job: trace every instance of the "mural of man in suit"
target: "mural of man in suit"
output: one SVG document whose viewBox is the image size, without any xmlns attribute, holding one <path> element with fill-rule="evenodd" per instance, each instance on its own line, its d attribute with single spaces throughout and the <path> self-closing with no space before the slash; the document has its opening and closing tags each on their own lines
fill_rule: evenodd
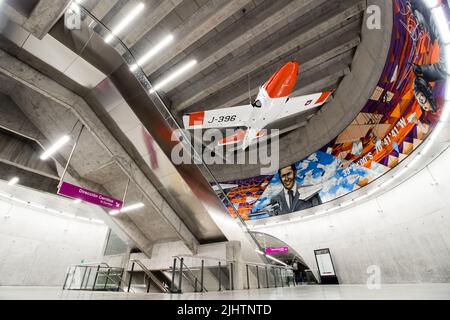
<svg viewBox="0 0 450 320">
<path fill-rule="evenodd" d="M 283 185 L 283 190 L 271 199 L 271 205 L 278 204 L 280 208 L 278 214 L 286 214 L 306 209 L 321 204 L 321 201 L 318 192 L 311 196 L 311 195 L 306 198 L 303 197 L 300 192 L 296 182 L 297 170 L 294 164 L 287 167 L 282 168 L 278 171 L 280 179 Z"/>
</svg>

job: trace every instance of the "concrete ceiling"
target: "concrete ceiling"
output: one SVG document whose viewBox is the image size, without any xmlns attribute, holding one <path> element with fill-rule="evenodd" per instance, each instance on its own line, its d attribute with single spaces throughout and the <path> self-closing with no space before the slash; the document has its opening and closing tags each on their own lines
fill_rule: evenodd
<svg viewBox="0 0 450 320">
<path fill-rule="evenodd" d="M 166 35 L 172 34 L 176 40 L 164 52 L 142 66 L 153 84 L 190 59 L 195 59 L 199 62 L 193 69 L 162 89 L 172 110 L 179 115 L 188 111 L 219 108 L 231 106 L 249 101 L 249 90 L 253 99 L 256 95 L 257 89 L 282 63 L 294 59 L 301 62 L 301 70 L 300 79 L 305 79 L 296 86 L 297 90 L 321 79 L 308 79 L 308 75 L 313 74 L 322 68 L 322 64 L 331 60 L 343 70 L 350 65 L 354 49 L 359 43 L 362 14 L 361 10 L 353 12 L 350 16 L 342 13 L 347 9 L 360 3 L 360 0 L 281 0 L 277 1 L 247 0 L 191 1 L 174 0 L 170 1 L 142 0 L 146 5 L 145 12 L 120 37 L 138 59 Z M 112 29 L 139 1 L 131 0 L 108 1 L 94 0 L 86 0 L 83 4 L 107 26 Z M 322 79 L 330 80 L 309 90 L 336 89 L 340 79 L 328 79 L 334 74 L 330 71 L 322 74 Z"/>
<path fill-rule="evenodd" d="M 130 47 L 133 54 L 138 58 L 167 34 L 173 34 L 176 40 L 165 51 L 143 67 L 152 84 L 157 82 L 190 59 L 195 59 L 199 62 L 192 71 L 179 78 L 159 92 L 178 119 L 185 112 L 231 106 L 247 102 L 255 97 L 258 87 L 284 62 L 295 59 L 301 63 L 300 78 L 294 91 L 294 96 L 326 90 L 337 90 L 353 66 L 356 48 L 360 47 L 362 18 L 367 1 L 355 0 L 210 0 L 139 0 L 146 4 L 145 11 L 129 28 L 120 34 L 121 39 Z M 121 158 L 129 157 L 111 135 L 112 130 L 91 114 L 92 110 L 79 97 L 73 98 L 69 92 L 64 98 L 59 87 L 0 52 L 5 59 L 0 67 L 4 70 L 0 75 L 4 91 L 34 125 L 39 132 L 40 142 L 44 145 L 71 129 L 74 135 L 79 129 L 78 121 L 82 113 L 92 126 L 82 134 L 79 146 L 70 167 L 70 174 L 76 179 L 95 189 L 119 198 L 123 196 L 129 173 L 124 172 L 124 165 L 132 167 L 132 159 L 125 165 Z M 150 209 L 121 217 L 124 226 L 130 226 L 146 237 L 145 242 L 150 245 L 156 241 L 177 239 L 181 236 L 178 229 L 185 226 L 170 213 L 159 213 L 146 195 L 157 192 L 147 181 L 148 188 L 131 184 L 127 198 L 130 202 L 143 201 Z M 344 107 L 327 115 L 320 112 L 303 115 L 275 124 L 286 134 L 311 125 L 311 118 L 327 117 L 327 137 L 336 135 L 340 129 L 332 123 L 338 121 L 341 126 L 351 122 L 353 114 L 358 112 L 363 103 L 345 103 L 356 110 L 349 112 Z M 111 29 L 137 4 L 138 0 L 85 0 L 81 3 Z M 222 178 L 244 177 L 254 173 L 221 168 L 212 168 Z M 290 149 L 290 158 L 298 156 L 298 150 L 292 147 L 293 134 L 282 138 L 281 145 Z M 70 146 L 60 151 L 57 161 L 63 167 L 70 151 Z M 348 114 L 345 122 L 335 116 L 337 112 Z M 54 97 L 38 86 L 47 86 L 48 91 L 53 91 Z M 38 25 L 50 25 L 49 21 L 38 21 Z M 38 89 L 29 85 L 35 81 Z M 360 102 L 368 98 L 361 94 Z M 24 60 L 33 65 L 32 59 Z M 191 238 L 189 232 L 185 238 Z"/>
<path fill-rule="evenodd" d="M 65 165 L 81 127 L 79 115 L 70 105 L 64 104 L 62 100 L 72 99 L 76 96 L 7 54 L 2 51 L 1 80 L 4 85 L 0 89 L 1 112 L 0 125 L 4 129 L 15 132 L 34 140 L 40 145 L 40 149 L 50 145 L 64 133 L 71 136 L 71 142 L 59 150 L 54 157 L 58 172 L 49 172 L 50 164 L 46 166 L 35 159 L 40 153 L 39 149 L 29 157 L 34 163 L 27 163 L 27 171 L 33 170 L 40 173 L 40 177 L 33 177 L 35 181 L 43 181 L 44 174 L 50 175 L 53 184 L 49 186 L 30 186 L 42 191 L 55 194 L 58 180 Z M 122 167 L 118 166 L 115 157 L 112 150 L 105 147 L 104 141 L 100 142 L 93 126 L 83 130 L 68 169 L 68 174 L 65 180 L 114 197 L 121 200 L 124 196 L 129 177 Z M 126 203 L 144 202 L 145 207 L 129 214 L 120 215 L 114 218 L 115 222 L 126 232 L 131 239 L 132 243 L 148 254 L 156 241 L 168 241 L 179 240 L 180 236 L 172 224 L 167 222 L 154 206 L 152 199 L 145 195 L 135 182 L 130 181 L 125 199 Z M 26 82 L 18 73 L 14 76 L 4 69 L 5 65 L 14 69 L 13 64 L 22 72 L 27 73 Z M 50 92 L 54 90 L 58 91 L 58 98 Z M 15 167 L 20 164 L 16 158 Z M 39 87 L 31 86 L 32 82 Z M 46 85 L 52 86 L 50 91 Z M 80 99 L 77 104 L 83 103 Z M 135 178 L 139 174 L 135 172 Z"/>
<path fill-rule="evenodd" d="M 156 83 L 191 59 L 196 59 L 198 63 L 194 68 L 161 89 L 159 93 L 179 121 L 185 112 L 228 107 L 247 103 L 255 98 L 259 87 L 284 63 L 290 60 L 300 61 L 300 77 L 292 95 L 298 95 L 319 92 L 323 90 L 336 90 L 351 66 L 355 51 L 359 44 L 363 17 L 366 1 L 356 0 L 281 0 L 275 1 L 253 0 L 172 0 L 168 1 L 154 0 L 85 0 L 81 3 L 109 28 L 113 28 L 139 1 L 145 4 L 144 12 L 126 29 L 118 35 L 137 59 L 142 56 L 165 36 L 172 34 L 176 40 L 163 51 L 142 66 L 152 84 Z M 308 125 L 308 120 L 315 116 L 317 110 L 278 122 L 274 125 L 284 134 Z M 233 176 L 232 169 L 225 173 L 221 167 L 219 176 Z M 281 136 L 281 147 L 285 137 Z"/>
<path fill-rule="evenodd" d="M 161 89 L 158 93 L 181 124 L 181 116 L 186 112 L 228 107 L 247 103 L 255 98 L 259 88 L 284 62 L 297 59 L 300 63 L 300 75 L 292 96 L 331 90 L 336 91 L 345 76 L 350 73 L 356 50 L 360 46 L 363 16 L 367 4 L 366 0 L 164 0 L 84 0 L 80 3 L 111 30 L 139 3 L 145 3 L 144 11 L 118 35 L 137 59 L 142 56 L 165 36 L 172 34 L 176 40 L 163 51 L 142 66 L 151 83 L 155 84 L 191 59 L 197 59 L 198 65 Z M 298 140 L 305 136 L 304 128 L 310 126 L 311 119 L 318 115 L 318 109 L 274 123 L 270 128 L 281 129 L 280 154 L 297 154 L 294 160 L 291 156 L 285 157 L 285 161 L 295 161 L 303 156 L 304 141 L 296 147 L 289 141 L 289 136 Z M 220 180 L 229 180 L 256 175 L 261 165 L 228 166 L 211 166 L 212 173 Z M 321 133 L 313 130 L 315 136 L 336 136 L 342 128 L 332 129 L 324 126 Z M 356 111 L 363 105 L 354 105 Z M 94 168 L 85 168 L 89 171 Z"/>
</svg>

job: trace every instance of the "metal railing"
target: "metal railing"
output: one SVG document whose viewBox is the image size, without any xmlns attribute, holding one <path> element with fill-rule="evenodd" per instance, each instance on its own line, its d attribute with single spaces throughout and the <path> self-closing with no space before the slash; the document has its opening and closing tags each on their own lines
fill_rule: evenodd
<svg viewBox="0 0 450 320">
<path fill-rule="evenodd" d="M 150 286 L 152 282 L 163 292 L 168 293 L 170 292 L 169 288 L 165 287 L 157 277 L 139 260 L 135 259 L 131 259 L 132 265 L 129 280 L 128 278 L 128 283 L 127 292 L 130 292 L 131 288 L 134 270 L 136 264 L 139 266 L 147 277 L 148 281 L 147 286 L 147 294 L 150 290 Z"/>
<path fill-rule="evenodd" d="M 91 264 L 83 264 L 71 266 L 68 268 L 63 286 L 63 290 L 75 290 L 98 291 L 120 291 L 123 284 L 123 280 L 124 269 L 122 268 L 111 267 L 104 263 L 95 264 L 89 263 Z"/>
<path fill-rule="evenodd" d="M 181 293 L 189 291 L 198 292 L 217 291 L 243 289 L 257 289 L 295 286 L 293 271 L 290 266 L 282 266 L 270 264 L 262 264 L 244 261 L 232 261 L 206 257 L 182 256 L 174 256 L 173 267 L 167 270 L 172 273 L 172 278 L 170 292 L 175 293 Z M 236 280 L 236 276 L 243 278 L 240 288 L 237 285 Z M 183 284 L 183 279 L 190 279 L 188 285 Z M 190 260 L 190 264 L 185 262 Z"/>
</svg>

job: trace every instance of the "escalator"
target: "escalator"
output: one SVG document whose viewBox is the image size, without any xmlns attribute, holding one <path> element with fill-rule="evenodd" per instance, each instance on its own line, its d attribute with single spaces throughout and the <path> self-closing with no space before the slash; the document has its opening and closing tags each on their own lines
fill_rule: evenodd
<svg viewBox="0 0 450 320">
<path fill-rule="evenodd" d="M 152 87 L 142 70 L 130 71 L 130 66 L 135 65 L 135 59 L 126 46 L 117 37 L 109 44 L 103 39 L 109 35 L 110 31 L 86 11 L 82 10 L 82 26 L 80 30 L 67 30 L 62 19 L 50 30 L 50 35 L 103 73 L 107 77 L 93 88 L 84 88 L 83 97 L 107 126 L 112 129 L 124 148 L 132 154 L 139 153 L 147 166 L 147 175 L 158 191 L 181 219 L 200 244 L 219 242 L 227 240 L 236 240 L 241 242 L 243 254 L 249 259 L 260 261 L 261 257 L 254 252 L 259 245 L 245 229 L 245 223 L 238 218 L 232 218 L 228 211 L 211 186 L 219 190 L 226 203 L 228 200 L 206 165 L 202 163 L 173 165 L 171 159 L 172 149 L 180 143 L 185 149 L 195 153 L 189 140 L 179 131 L 180 127 L 157 93 L 152 93 Z M 112 105 L 122 104 L 130 114 L 135 114 L 142 126 L 141 140 L 124 134 L 120 127 L 120 120 L 114 120 L 108 112 Z M 140 150 L 138 143 L 146 145 L 145 151 Z M 175 131 L 179 134 L 178 139 L 172 139 Z M 230 202 L 227 207 L 232 207 Z"/>
<path fill-rule="evenodd" d="M 112 33 L 105 26 L 88 12 L 81 7 L 81 29 L 66 30 L 63 16 L 54 26 L 42 42 L 38 39 L 33 40 L 33 52 L 21 42 L 16 39 L 18 35 L 25 40 L 33 37 L 30 33 L 13 24 L 0 28 L 2 39 L 3 46 L 9 53 L 27 61 L 35 60 L 31 65 L 58 82 L 69 88 L 84 100 L 95 114 L 97 119 L 89 119 L 80 114 L 80 109 L 70 104 L 77 104 L 76 100 L 68 103 L 81 122 L 90 132 L 90 126 L 98 126 L 99 120 L 129 155 L 148 180 L 145 184 L 135 178 L 130 165 L 110 149 L 106 150 L 112 157 L 113 165 L 124 171 L 129 170 L 126 175 L 146 197 L 151 197 L 150 201 L 157 210 L 148 210 L 141 220 L 145 218 L 145 223 L 151 224 L 153 216 L 157 215 L 174 229 L 177 235 L 194 254 L 198 245 L 227 241 L 237 241 L 241 243 L 241 255 L 250 260 L 259 261 L 264 258 L 255 253 L 255 249 L 261 249 L 239 216 L 235 219 L 229 214 L 227 207 L 233 208 L 220 186 L 204 163 L 174 165 L 170 158 L 174 146 L 181 146 L 192 153 L 193 147 L 188 139 L 179 131 L 180 127 L 158 94 L 152 91 L 152 87 L 141 68 L 131 72 L 130 67 L 137 62 L 126 46 L 117 37 L 107 44 L 104 39 Z M 143 226 L 133 220 L 133 216 L 125 213 L 120 217 L 110 218 L 120 226 L 129 221 L 134 224 L 132 228 L 123 230 L 143 252 L 151 253 L 151 244 L 161 240 Z M 75 64 L 83 65 L 84 69 L 80 68 L 59 70 L 55 62 L 50 58 L 38 55 L 43 52 L 52 52 L 76 56 Z M 124 130 L 123 124 L 132 118 L 136 118 L 138 122 L 132 131 Z M 118 105 L 123 109 L 123 116 L 118 119 L 111 114 L 111 110 Z M 95 139 L 109 139 L 96 133 Z M 74 77 L 85 81 L 73 83 Z M 138 236 L 133 234 L 134 230 L 141 232 Z M 174 132 L 178 134 L 175 139 L 171 139 Z M 223 202 L 215 193 L 219 192 Z"/>
</svg>

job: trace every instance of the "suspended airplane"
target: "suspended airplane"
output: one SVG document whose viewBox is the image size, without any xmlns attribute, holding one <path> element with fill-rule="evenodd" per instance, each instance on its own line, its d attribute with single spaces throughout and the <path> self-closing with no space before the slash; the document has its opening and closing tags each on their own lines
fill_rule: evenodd
<svg viewBox="0 0 450 320">
<path fill-rule="evenodd" d="M 323 105 L 331 94 L 329 91 L 297 97 L 289 97 L 295 86 L 298 77 L 299 65 L 298 61 L 290 61 L 284 65 L 270 77 L 268 81 L 260 87 L 256 100 L 251 104 L 227 108 L 190 113 L 183 116 L 183 122 L 185 129 L 198 129 L 246 127 L 246 129 L 237 129 L 233 135 L 219 141 L 218 146 L 242 143 L 242 149 L 244 150 L 255 140 L 262 137 L 266 134 L 265 127 L 275 121 L 305 112 Z"/>
</svg>

